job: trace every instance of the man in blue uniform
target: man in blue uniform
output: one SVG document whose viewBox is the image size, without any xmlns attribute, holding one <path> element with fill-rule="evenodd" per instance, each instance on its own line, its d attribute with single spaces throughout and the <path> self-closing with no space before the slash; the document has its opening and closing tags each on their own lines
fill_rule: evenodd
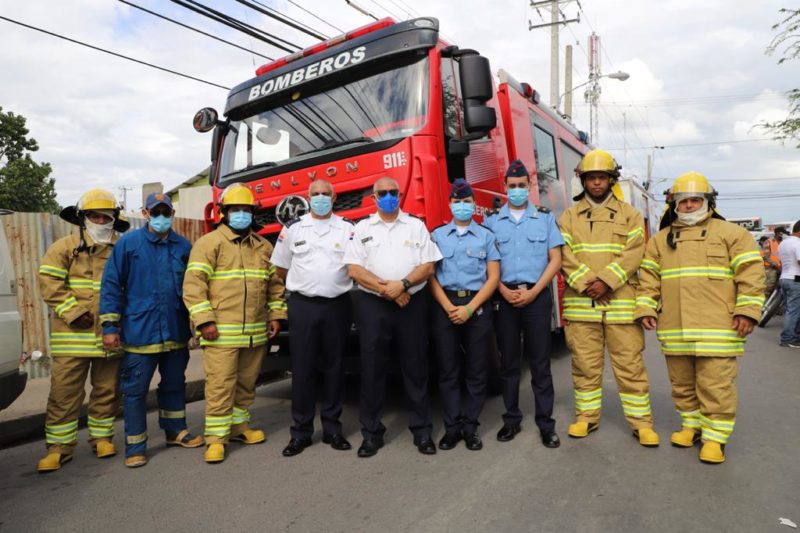
<svg viewBox="0 0 800 533">
<path fill-rule="evenodd" d="M 500 272 L 500 255 L 496 247 L 494 234 L 487 228 L 472 221 L 475 205 L 472 188 L 462 177 L 453 182 L 450 197 L 450 208 L 453 215 L 453 221 L 434 230 L 432 236 L 444 258 L 437 263 L 436 274 L 430 281 L 431 290 L 438 305 L 434 306 L 432 320 L 433 338 L 437 347 L 438 373 L 446 433 L 439 442 L 439 449 L 450 450 L 463 438 L 468 449 L 481 450 L 482 442 L 477 432 L 478 420 L 486 398 L 489 352 L 491 347 L 492 311 L 490 299 L 497 288 Z M 466 385 L 467 398 L 464 411 L 461 410 L 461 391 L 459 375 L 463 372 Z M 464 362 L 462 367 L 462 346 Z"/>
<path fill-rule="evenodd" d="M 499 286 L 499 305 L 495 318 L 495 327 L 501 358 L 501 379 L 506 412 L 503 416 L 504 424 L 496 436 L 500 442 L 511 441 L 521 429 L 522 413 L 519 408 L 520 355 L 520 335 L 524 338 L 524 352 L 531 370 L 531 381 L 535 402 L 535 419 L 544 445 L 553 448 L 560 446 L 553 417 L 554 392 L 550 364 L 552 299 L 550 283 L 561 267 L 561 247 L 564 243 L 554 217 L 546 208 L 536 207 L 527 200 L 530 190 L 530 177 L 523 163 L 516 159 L 509 166 L 505 179 L 508 202 L 499 212 L 486 220 L 485 225 L 494 232 L 501 257 L 501 282 Z"/>
<path fill-rule="evenodd" d="M 143 213 L 148 222 L 146 227 L 127 234 L 118 241 L 104 270 L 101 288 L 100 319 L 103 325 L 103 343 L 107 350 L 123 348 L 125 352 L 121 372 L 121 390 L 123 398 L 126 445 L 126 467 L 143 466 L 147 461 L 146 394 L 157 366 L 161 377 L 157 392 L 159 408 L 159 425 L 166 433 L 167 444 L 189 448 L 203 446 L 203 436 L 193 436 L 188 432 L 185 415 L 185 371 L 189 358 L 187 342 L 191 336 L 188 313 L 182 301 L 182 284 L 191 246 L 188 240 L 171 230 L 173 209 L 169 196 L 154 193 L 148 196 Z"/>
</svg>

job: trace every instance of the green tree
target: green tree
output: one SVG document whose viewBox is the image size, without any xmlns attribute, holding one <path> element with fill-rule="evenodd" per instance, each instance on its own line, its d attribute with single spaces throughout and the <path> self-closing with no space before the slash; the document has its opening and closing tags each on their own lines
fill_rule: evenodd
<svg viewBox="0 0 800 533">
<path fill-rule="evenodd" d="M 56 213 L 61 209 L 56 200 L 55 179 L 50 176 L 52 169 L 49 163 L 38 163 L 33 160 L 29 152 L 37 151 L 39 147 L 35 139 L 28 137 L 29 131 L 26 126 L 26 117 L 10 112 L 5 113 L 0 106 L 0 208 L 26 212 L 49 212 Z"/>
<path fill-rule="evenodd" d="M 793 9 L 783 8 L 779 10 L 783 19 L 772 26 L 772 30 L 779 30 L 778 34 L 774 37 L 767 49 L 767 55 L 780 54 L 778 64 L 782 64 L 787 61 L 795 59 L 800 55 L 800 9 Z M 789 113 L 785 119 L 772 122 L 762 122 L 759 126 L 770 132 L 778 140 L 794 140 L 798 141 L 797 147 L 800 148 L 800 88 L 796 88 L 786 92 L 789 100 Z"/>
</svg>

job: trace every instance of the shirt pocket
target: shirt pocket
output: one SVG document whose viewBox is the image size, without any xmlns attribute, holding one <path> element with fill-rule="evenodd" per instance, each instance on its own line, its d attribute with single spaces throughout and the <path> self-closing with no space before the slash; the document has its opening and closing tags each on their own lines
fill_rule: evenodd
<svg viewBox="0 0 800 533">
<path fill-rule="evenodd" d="M 714 280 L 724 280 L 733 278 L 729 265 L 729 260 L 727 251 L 722 244 L 708 244 L 706 247 L 706 256 L 707 262 L 708 278 Z"/>
<path fill-rule="evenodd" d="M 538 250 L 543 249 L 547 247 L 547 234 L 544 230 L 538 229 L 529 229 L 526 233 L 527 240 Z"/>
<path fill-rule="evenodd" d="M 510 253 L 513 245 L 511 233 L 497 233 L 495 241 L 496 241 L 496 245 L 501 255 L 504 255 Z"/>
<path fill-rule="evenodd" d="M 627 244 L 628 236 L 628 232 L 626 227 L 618 225 L 615 225 L 612 229 L 612 237 L 613 251 L 614 255 L 621 255 L 622 251 Z"/>
<path fill-rule="evenodd" d="M 467 247 L 465 251 L 466 258 L 465 265 L 465 271 L 474 274 L 481 273 L 485 264 L 487 255 L 486 251 L 478 248 L 471 247 Z"/>
</svg>

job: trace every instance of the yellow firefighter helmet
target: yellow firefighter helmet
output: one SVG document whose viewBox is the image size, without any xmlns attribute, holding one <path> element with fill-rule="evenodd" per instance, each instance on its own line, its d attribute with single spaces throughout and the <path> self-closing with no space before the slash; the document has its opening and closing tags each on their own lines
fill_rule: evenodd
<svg viewBox="0 0 800 533">
<path fill-rule="evenodd" d="M 576 173 L 579 177 L 583 178 L 586 173 L 596 171 L 605 172 L 615 179 L 619 177 L 619 173 L 620 167 L 610 153 L 601 149 L 594 149 L 586 153 L 576 169 Z"/>
<path fill-rule="evenodd" d="M 252 191 L 246 186 L 240 183 L 234 183 L 226 188 L 221 195 L 219 199 L 219 204 L 223 209 L 228 206 L 235 205 L 246 205 L 254 207 L 255 205 L 255 199 Z"/>
<path fill-rule="evenodd" d="M 668 192 L 670 196 L 680 193 L 692 193 L 704 197 L 715 194 L 715 192 L 704 175 L 694 171 L 690 171 L 681 175 L 677 178 Z"/>
<path fill-rule="evenodd" d="M 97 188 L 88 191 L 82 195 L 77 204 L 78 211 L 99 210 L 118 210 L 118 205 L 116 199 L 112 193 L 106 190 Z"/>
</svg>

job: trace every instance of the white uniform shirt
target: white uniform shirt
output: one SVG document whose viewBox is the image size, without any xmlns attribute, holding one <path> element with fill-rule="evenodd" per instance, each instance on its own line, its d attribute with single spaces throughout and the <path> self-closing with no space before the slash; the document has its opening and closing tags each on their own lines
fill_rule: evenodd
<svg viewBox="0 0 800 533">
<path fill-rule="evenodd" d="M 432 242 L 429 232 L 421 220 L 400 211 L 396 220 L 388 224 L 376 213 L 356 224 L 354 236 L 348 243 L 345 253 L 344 262 L 361 266 L 383 280 L 401 280 L 422 264 L 441 260 L 442 256 L 436 244 Z M 413 294 L 425 287 L 424 282 L 409 289 L 409 293 Z M 360 286 L 361 290 L 374 294 L 376 293 Z"/>
<path fill-rule="evenodd" d="M 794 280 L 796 276 L 800 276 L 800 246 L 800 238 L 793 236 L 785 236 L 780 244 L 778 252 L 782 267 L 780 279 L 790 279 Z"/>
<path fill-rule="evenodd" d="M 334 214 L 324 223 L 312 218 L 311 214 L 305 214 L 297 221 L 283 228 L 278 238 L 270 261 L 274 266 L 288 269 L 286 285 L 288 291 L 302 294 L 309 297 L 337 297 L 352 289 L 353 283 L 347 272 L 347 267 L 343 260 L 346 246 L 353 234 L 354 224 Z"/>
</svg>

